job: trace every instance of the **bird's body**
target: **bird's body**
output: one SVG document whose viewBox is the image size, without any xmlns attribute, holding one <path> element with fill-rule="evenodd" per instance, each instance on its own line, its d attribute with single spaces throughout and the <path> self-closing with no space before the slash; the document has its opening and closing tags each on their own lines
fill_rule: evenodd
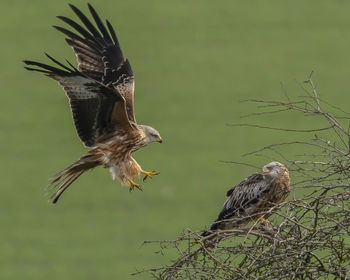
<svg viewBox="0 0 350 280">
<path fill-rule="evenodd" d="M 55 63 L 60 68 L 33 61 L 23 61 L 28 65 L 38 68 L 26 67 L 28 70 L 41 72 L 54 79 L 62 86 L 69 100 L 77 133 L 84 144 L 92 149 L 77 161 L 53 177 L 51 184 L 53 191 L 52 201 L 55 203 L 63 192 L 84 172 L 98 166 L 109 168 L 113 179 L 119 179 L 122 184 L 128 184 L 131 190 L 135 187 L 142 189 L 134 181 L 141 173 L 145 174 L 145 178 L 158 174 L 154 171 L 144 171 L 130 154 L 152 142 L 163 142 L 157 130 L 149 126 L 137 124 L 134 113 L 134 76 L 129 61 L 124 58 L 114 30 L 110 23 L 106 21 L 107 29 L 91 5 L 87 5 L 97 27 L 78 9 L 74 5 L 69 5 L 82 22 L 84 27 L 69 18 L 61 16 L 58 17 L 76 31 L 76 33 L 58 26 L 53 26 L 67 36 L 66 41 L 74 49 L 78 62 L 78 69 L 69 63 L 69 68 L 47 54 L 49 59 Z"/>
<path fill-rule="evenodd" d="M 225 230 L 239 227 L 251 221 L 255 221 L 262 218 L 266 219 L 272 214 L 270 210 L 277 205 L 284 201 L 290 192 L 290 181 L 288 169 L 282 164 L 278 162 L 272 162 L 263 167 L 263 172 L 252 174 L 227 192 L 227 199 L 223 207 L 216 220 L 211 226 L 208 231 L 205 231 L 201 236 L 206 236 L 218 230 Z"/>
<path fill-rule="evenodd" d="M 139 132 L 140 131 L 136 131 L 131 134 L 123 134 L 117 133 L 110 138 L 98 144 L 98 145 L 94 150 L 94 152 L 100 154 L 103 162 L 104 166 L 109 169 L 113 179 L 117 178 L 124 184 L 128 184 L 132 180 L 137 177 L 141 175 L 142 169 L 136 161 L 131 155 L 134 152 L 141 148 L 146 146 L 147 144 L 146 138 L 144 134 Z"/>
</svg>

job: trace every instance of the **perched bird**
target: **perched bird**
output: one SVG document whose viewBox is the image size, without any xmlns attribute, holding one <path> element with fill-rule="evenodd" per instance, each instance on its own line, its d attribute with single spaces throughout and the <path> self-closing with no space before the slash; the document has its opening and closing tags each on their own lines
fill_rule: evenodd
<svg viewBox="0 0 350 280">
<path fill-rule="evenodd" d="M 202 235 L 204 237 L 209 235 L 218 230 L 224 230 L 236 228 L 251 221 L 255 221 L 259 219 L 263 220 L 269 217 L 272 213 L 266 213 L 272 208 L 285 200 L 291 190 L 289 172 L 286 166 L 278 162 L 272 162 L 262 167 L 262 172 L 253 174 L 248 177 L 227 192 L 227 199 L 216 221 L 210 226 L 209 230 L 204 232 Z"/>
<path fill-rule="evenodd" d="M 144 174 L 144 180 L 159 173 L 154 171 L 144 171 L 131 155 L 134 152 L 152 142 L 162 143 L 162 139 L 158 131 L 149 126 L 136 124 L 134 112 L 134 76 L 129 62 L 123 55 L 114 30 L 108 20 L 104 24 L 92 6 L 87 4 L 96 26 L 75 6 L 69 5 L 81 21 L 83 26 L 69 18 L 62 16 L 57 17 L 70 26 L 76 33 L 60 26 L 53 26 L 67 36 L 66 41 L 73 49 L 77 58 L 78 64 L 77 68 L 67 61 L 69 66 L 63 64 L 46 54 L 49 59 L 56 64 L 55 67 L 46 64 L 27 60 L 23 62 L 31 67 L 24 67 L 28 70 L 41 72 L 54 79 L 62 86 L 69 100 L 77 133 L 84 145 L 92 148 L 84 156 L 53 177 L 50 185 L 52 190 L 51 200 L 55 204 L 64 191 L 83 173 L 98 166 L 103 166 L 109 169 L 113 179 L 118 178 L 122 184 L 129 185 L 130 191 L 136 188 L 141 189 L 140 185 L 134 182 L 134 178 Z"/>
</svg>

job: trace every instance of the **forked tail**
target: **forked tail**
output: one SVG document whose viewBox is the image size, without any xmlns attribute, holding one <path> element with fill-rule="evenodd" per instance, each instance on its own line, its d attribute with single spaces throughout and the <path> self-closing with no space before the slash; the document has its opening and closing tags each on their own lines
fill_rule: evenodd
<svg viewBox="0 0 350 280">
<path fill-rule="evenodd" d="M 50 180 L 50 184 L 48 188 L 51 203 L 56 203 L 64 191 L 82 174 L 86 171 L 96 167 L 102 163 L 101 155 L 95 154 L 90 152 L 85 155 L 62 171 L 58 173 Z"/>
</svg>

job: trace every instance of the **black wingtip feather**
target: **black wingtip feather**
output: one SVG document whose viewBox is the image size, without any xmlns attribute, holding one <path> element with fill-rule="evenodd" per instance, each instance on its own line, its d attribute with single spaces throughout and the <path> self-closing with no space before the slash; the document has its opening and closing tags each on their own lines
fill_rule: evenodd
<svg viewBox="0 0 350 280">
<path fill-rule="evenodd" d="M 112 40 L 105 27 L 98 14 L 94 8 L 88 2 L 88 7 L 92 16 L 93 16 L 94 20 L 102 34 L 104 39 L 110 43 L 112 43 Z"/>
<path fill-rule="evenodd" d="M 115 45 L 118 46 L 119 46 L 119 43 L 115 32 L 112 26 L 108 20 L 106 20 L 106 23 L 110 33 L 113 39 Z"/>
<path fill-rule="evenodd" d="M 24 68 L 29 71 L 35 71 L 47 74 L 52 73 L 50 71 L 39 69 L 28 67 L 25 66 Z"/>
<path fill-rule="evenodd" d="M 45 52 L 45 55 L 52 61 L 63 68 L 70 72 L 73 72 L 72 69 L 69 68 L 55 59 Z M 73 68 L 75 71 L 74 67 Z"/>
<path fill-rule="evenodd" d="M 74 21 L 66 17 L 62 16 L 57 16 L 58 18 L 73 28 L 83 36 L 88 39 L 93 40 L 94 40 L 94 37 L 80 25 Z"/>
<path fill-rule="evenodd" d="M 72 4 L 70 3 L 68 4 L 73 11 L 75 10 L 73 9 L 79 9 Z"/>
<path fill-rule="evenodd" d="M 72 9 L 74 12 L 80 19 L 84 24 L 89 31 L 97 38 L 102 38 L 99 32 L 98 31 L 91 22 L 78 8 L 71 4 L 68 5 L 72 8 Z"/>
<path fill-rule="evenodd" d="M 72 39 L 73 39 L 77 40 L 82 41 L 84 42 L 84 38 L 83 38 L 68 30 L 64 28 L 59 26 L 53 25 L 52 27 L 61 32 Z"/>
<path fill-rule="evenodd" d="M 79 72 L 79 70 L 75 67 L 66 59 L 66 62 L 75 70 L 73 71 Z"/>
<path fill-rule="evenodd" d="M 85 44 L 97 51 L 99 51 L 99 48 L 103 47 L 103 45 L 92 37 L 91 35 L 88 35 L 92 38 L 87 39 L 83 38 L 80 36 L 64 28 L 59 26 L 53 25 L 52 27 L 61 32 L 73 40 L 76 40 Z"/>
<path fill-rule="evenodd" d="M 77 74 L 80 73 L 74 70 L 76 69 L 70 69 L 47 54 L 46 54 L 50 60 L 51 60 L 58 65 L 65 69 L 65 70 L 42 63 L 34 61 L 29 60 L 25 60 L 23 61 L 26 65 L 39 67 L 40 68 L 26 67 L 25 67 L 27 70 L 41 72 L 50 75 L 54 74 L 62 76 L 69 76 L 73 74 Z"/>
</svg>

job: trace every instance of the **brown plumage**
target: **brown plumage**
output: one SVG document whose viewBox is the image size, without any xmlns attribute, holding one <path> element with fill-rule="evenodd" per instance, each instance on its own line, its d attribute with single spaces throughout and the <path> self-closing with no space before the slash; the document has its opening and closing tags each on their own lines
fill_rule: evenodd
<svg viewBox="0 0 350 280">
<path fill-rule="evenodd" d="M 218 230 L 223 230 L 235 228 L 245 224 L 251 221 L 255 221 L 261 218 L 267 219 L 272 214 L 271 212 L 267 213 L 270 209 L 284 201 L 290 192 L 290 179 L 288 169 L 282 164 L 278 162 L 271 162 L 263 167 L 262 172 L 253 174 L 245 179 L 237 185 L 230 189 L 227 193 L 227 199 L 218 217 L 208 230 L 203 233 L 202 236 L 207 236 Z"/>
<path fill-rule="evenodd" d="M 61 16 L 57 17 L 74 29 L 76 33 L 62 27 L 53 26 L 67 36 L 66 41 L 73 49 L 76 55 L 78 63 L 78 68 L 73 67 L 68 61 L 69 67 L 46 54 L 49 59 L 60 67 L 56 67 L 33 61 L 24 61 L 29 67 L 24 67 L 28 70 L 41 72 L 58 81 L 63 88 L 69 100 L 77 132 L 84 145 L 92 149 L 71 165 L 54 176 L 51 183 L 52 195 L 52 202 L 56 203 L 61 194 L 84 172 L 98 166 L 103 166 L 110 169 L 113 179 L 117 178 L 124 184 L 128 184 L 131 190 L 135 187 L 142 189 L 133 180 L 141 174 L 145 174 L 145 179 L 159 173 L 144 171 L 130 154 L 152 142 L 162 142 L 160 135 L 153 127 L 136 124 L 134 112 L 134 76 L 129 61 L 123 55 L 114 30 L 110 23 L 106 21 L 107 29 L 92 6 L 88 4 L 89 9 L 97 27 L 75 6 L 69 5 L 82 22 L 84 26 L 66 17 Z"/>
</svg>

